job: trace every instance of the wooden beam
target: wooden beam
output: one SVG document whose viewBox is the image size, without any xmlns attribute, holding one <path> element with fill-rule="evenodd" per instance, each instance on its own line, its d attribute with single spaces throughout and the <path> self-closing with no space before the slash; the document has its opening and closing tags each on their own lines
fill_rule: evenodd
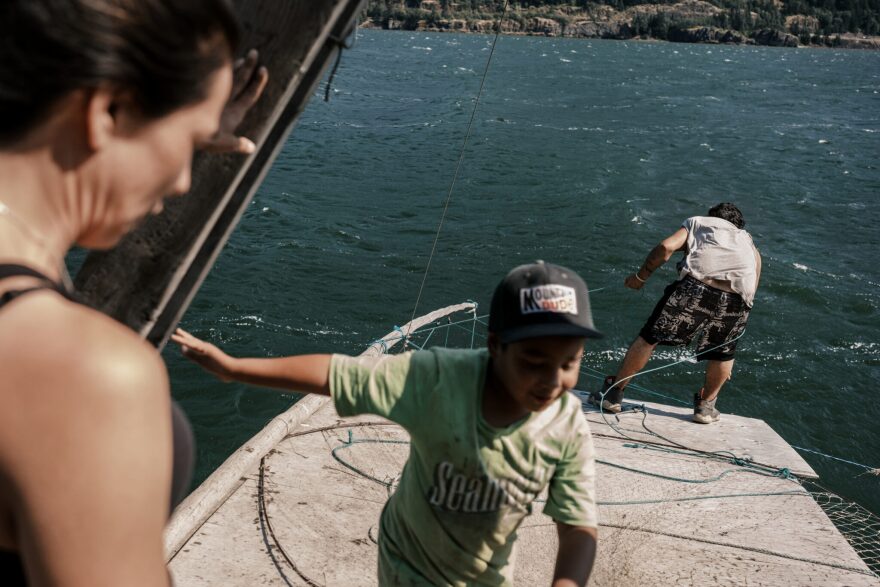
<svg viewBox="0 0 880 587">
<path fill-rule="evenodd" d="M 149 218 L 111 251 L 90 253 L 76 277 L 75 287 L 86 302 L 137 331 L 152 344 L 161 347 L 185 311 L 269 169 L 327 67 L 354 26 L 365 0 L 237 0 L 236 7 L 243 25 L 242 50 L 258 48 L 262 64 L 269 69 L 270 80 L 263 96 L 242 123 L 239 133 L 254 140 L 258 149 L 250 156 L 197 153 L 193 163 L 192 189 L 185 197 L 169 201 L 161 215 Z"/>
</svg>

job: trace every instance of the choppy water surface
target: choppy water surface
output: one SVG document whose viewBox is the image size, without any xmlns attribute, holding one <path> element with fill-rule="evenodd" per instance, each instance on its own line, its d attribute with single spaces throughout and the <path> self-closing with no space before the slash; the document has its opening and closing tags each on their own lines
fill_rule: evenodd
<svg viewBox="0 0 880 587">
<path fill-rule="evenodd" d="M 589 344 L 587 366 L 611 373 L 673 274 L 672 266 L 660 270 L 641 293 L 623 289 L 622 282 L 656 242 L 674 231 L 685 217 L 702 214 L 717 201 L 735 201 L 741 208 L 765 262 L 762 283 L 733 377 L 718 400 L 721 411 L 763 418 L 790 443 L 880 468 L 880 292 L 880 205 L 880 53 L 507 37 L 500 40 L 419 310 L 474 298 L 486 308 L 493 286 L 511 266 L 540 258 L 573 267 L 594 287 L 594 316 L 607 338 Z M 325 351 L 358 352 L 370 341 L 410 317 L 491 42 L 488 36 L 363 32 L 340 66 L 329 103 L 313 100 L 182 324 L 237 354 L 270 355 Z M 293 399 L 289 396 L 213 381 L 168 350 L 173 390 L 195 423 L 200 449 L 199 481 Z M 880 480 L 850 466 L 806 454 L 830 488 L 880 513 Z M 641 378 L 639 384 L 687 401 L 701 385 L 702 366 L 688 362 Z M 666 349 L 657 353 L 652 366 L 688 356 L 686 352 Z M 589 389 L 597 381 L 584 377 L 579 384 Z"/>
</svg>

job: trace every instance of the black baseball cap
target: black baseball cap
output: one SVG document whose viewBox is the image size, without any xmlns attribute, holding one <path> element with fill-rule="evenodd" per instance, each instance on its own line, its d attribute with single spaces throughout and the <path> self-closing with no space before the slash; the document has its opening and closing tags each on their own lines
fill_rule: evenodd
<svg viewBox="0 0 880 587">
<path fill-rule="evenodd" d="M 538 261 L 533 264 L 521 265 L 510 271 L 497 287 L 492 298 L 488 330 L 498 335 L 502 343 L 510 343 L 529 338 L 549 336 L 563 336 L 601 338 L 602 334 L 595 329 L 592 319 L 587 285 L 574 271 L 558 265 Z"/>
</svg>

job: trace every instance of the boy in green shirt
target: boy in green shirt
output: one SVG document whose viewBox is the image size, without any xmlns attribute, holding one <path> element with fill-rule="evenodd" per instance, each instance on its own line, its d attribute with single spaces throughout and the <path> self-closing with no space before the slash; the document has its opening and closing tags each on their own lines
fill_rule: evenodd
<svg viewBox="0 0 880 587">
<path fill-rule="evenodd" d="M 381 515 L 379 545 L 379 585 L 512 585 L 512 554 L 517 529 L 542 489 L 550 488 L 543 511 L 557 522 L 559 541 L 553 587 L 585 585 L 595 557 L 597 532 L 593 443 L 577 397 L 567 392 L 577 383 L 585 339 L 602 336 L 593 327 L 586 284 L 571 270 L 539 261 L 513 269 L 497 287 L 491 305 L 487 349 L 465 350 L 439 348 L 377 357 L 352 357 L 341 355 L 309 355 L 264 359 L 237 359 L 179 329 L 172 338 L 180 345 L 184 354 L 220 378 L 295 391 L 330 395 L 340 416 L 374 413 L 402 425 L 411 435 L 411 452 L 396 489 Z"/>
</svg>

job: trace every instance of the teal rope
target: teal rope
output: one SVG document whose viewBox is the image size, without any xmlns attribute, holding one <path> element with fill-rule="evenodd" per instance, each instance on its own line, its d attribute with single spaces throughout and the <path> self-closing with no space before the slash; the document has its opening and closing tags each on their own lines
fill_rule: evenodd
<svg viewBox="0 0 880 587">
<path fill-rule="evenodd" d="M 781 469 L 775 472 L 764 471 L 757 468 L 735 469 L 729 469 L 712 478 L 700 479 L 690 479 L 664 475 L 657 473 L 629 467 L 600 459 L 595 459 L 598 463 L 639 474 L 676 482 L 696 484 L 701 483 L 709 483 L 718 481 L 732 473 L 749 473 L 791 479 L 789 469 Z M 341 458 L 337 453 L 357 444 L 409 444 L 409 441 L 372 439 L 354 439 L 352 429 L 348 430 L 348 439 L 331 451 L 332 456 L 341 464 L 360 475 L 387 487 L 391 487 L 391 483 L 377 478 L 363 471 Z M 643 503 L 641 502 L 614 502 L 616 506 L 626 503 Z M 742 465 L 748 465 L 744 461 Z M 629 447 L 634 445 L 623 445 Z M 644 503 L 654 503 L 650 501 Z"/>
<path fill-rule="evenodd" d="M 880 475 L 880 468 L 870 466 L 865 464 L 831 455 L 812 449 L 792 445 L 793 449 L 814 454 L 851 465 L 859 467 L 865 470 L 863 474 L 871 474 Z M 672 396 L 655 391 L 631 382 L 627 387 L 627 390 L 633 389 L 636 391 L 659 397 L 683 405 L 690 405 L 689 403 Z M 602 371 L 586 366 L 582 366 L 581 373 L 589 377 L 604 380 L 605 375 Z M 678 446 L 683 446 L 652 431 L 645 425 L 642 426 L 651 434 Z M 623 428 L 612 424 L 606 420 L 606 421 L 612 429 L 619 433 Z M 729 453 L 729 457 L 736 462 L 740 460 L 733 453 Z M 639 407 L 629 409 L 638 409 Z M 628 436 L 620 434 L 628 438 Z"/>
<path fill-rule="evenodd" d="M 648 434 L 661 439 L 688 452 L 683 454 L 693 454 L 714 459 L 720 459 L 736 465 L 757 469 L 767 474 L 788 479 L 794 478 L 787 468 L 778 469 L 761 465 L 757 466 L 749 461 L 738 457 L 734 453 L 727 451 L 703 451 L 688 447 L 653 431 L 645 423 L 648 412 L 644 405 L 629 407 L 633 411 L 639 411 L 643 412 L 642 426 Z M 629 440 L 638 441 L 623 432 L 620 427 L 609 421 L 602 403 L 610 389 L 601 391 L 598 410 L 605 423 L 613 430 L 621 436 Z M 617 383 L 653 372 L 672 367 L 690 359 L 686 358 L 651 369 L 644 370 L 617 381 Z M 703 352 L 710 352 L 739 339 L 745 334 L 745 330 L 739 335 L 731 340 L 711 348 Z M 619 423 L 619 418 L 615 416 Z"/>
<path fill-rule="evenodd" d="M 662 447 L 651 447 L 639 444 L 639 440 L 628 435 L 623 431 L 624 429 L 608 420 L 606 413 L 600 406 L 599 412 L 606 424 L 620 436 L 635 443 L 630 445 L 623 445 L 632 448 L 644 447 L 662 451 L 728 462 L 735 465 L 759 470 L 764 474 L 798 481 L 788 468 L 777 468 L 753 462 L 749 459 L 741 458 L 729 451 L 704 451 L 686 446 L 651 430 L 645 423 L 648 413 L 647 407 L 642 404 L 626 406 L 623 411 L 640 411 L 643 415 L 641 424 L 646 433 L 662 440 L 682 450 L 678 450 Z M 615 414 L 615 419 L 619 422 L 619 417 Z M 640 433 L 640 431 L 631 431 Z"/>
<path fill-rule="evenodd" d="M 771 474 L 763 471 L 750 468 L 732 469 L 726 470 L 714 477 L 702 479 L 692 479 L 670 476 L 635 468 L 629 467 L 600 459 L 596 459 L 596 462 L 619 469 L 665 480 L 673 481 L 692 484 L 709 483 L 721 480 L 728 475 L 734 473 L 747 473 L 791 479 L 791 475 L 789 469 L 781 469 L 776 473 Z"/>
<path fill-rule="evenodd" d="M 880 471 L 880 468 L 873 467 L 860 463 L 826 454 L 822 452 L 813 449 L 809 449 L 792 445 L 794 449 L 819 455 L 831 459 L 866 469 L 866 472 L 873 473 L 876 471 Z"/>
<path fill-rule="evenodd" d="M 834 568 L 871 576 L 877 576 L 871 571 L 802 557 L 798 557 L 765 549 L 689 536 L 632 526 L 602 523 L 599 525 L 629 531 L 633 530 L 731 548 L 745 550 L 812 564 Z M 625 506 L 654 504 L 745 497 L 788 496 L 812 496 L 809 492 L 802 490 L 776 492 L 728 494 L 701 496 L 691 496 L 672 498 L 607 502 L 596 502 L 601 506 Z M 333 457 L 345 467 L 362 476 L 390 489 L 393 483 L 374 477 L 347 462 L 336 453 L 357 444 L 375 443 L 384 444 L 410 444 L 405 440 L 355 439 L 350 429 L 348 440 L 332 450 Z M 689 480 L 661 475 L 619 465 L 605 461 L 596 460 L 601 463 L 640 474 L 681 482 L 706 483 L 719 480 L 728 474 L 734 472 L 748 472 L 765 474 L 758 471 L 748 470 L 732 470 L 723 472 L 715 478 L 706 480 Z"/>
<path fill-rule="evenodd" d="M 792 491 L 768 492 L 756 492 L 729 494 L 707 495 L 672 498 L 620 501 L 596 501 L 597 505 L 611 507 L 618 506 L 641 505 L 653 505 L 665 503 L 681 502 L 744 497 L 790 496 L 799 496 L 812 497 L 809 492 L 801 490 L 790 490 Z M 546 503 L 546 500 L 536 498 L 535 503 Z"/>
<path fill-rule="evenodd" d="M 393 487 L 391 482 L 379 479 L 352 465 L 338 456 L 337 452 L 341 450 L 349 448 L 356 444 L 366 444 L 370 443 L 381 444 L 409 444 L 409 441 L 395 440 L 369 439 L 354 439 L 352 430 L 348 429 L 348 440 L 333 449 L 331 453 L 335 460 L 352 471 L 364 477 L 389 488 Z"/>
<path fill-rule="evenodd" d="M 753 462 L 751 460 L 739 457 L 731 451 L 705 451 L 694 449 L 670 439 L 651 430 L 645 423 L 648 413 L 647 408 L 643 405 L 632 409 L 635 411 L 641 411 L 643 415 L 641 424 L 647 433 L 683 450 L 677 450 L 665 447 L 641 445 L 638 440 L 622 432 L 621 428 L 608 421 L 604 412 L 601 414 L 606 423 L 610 427 L 621 436 L 636 443 L 632 445 L 623 445 L 632 448 L 639 448 L 643 447 L 664 452 L 693 456 L 726 462 L 742 467 L 759 471 L 768 476 L 773 476 L 798 481 L 788 468 L 777 468 Z"/>
<path fill-rule="evenodd" d="M 596 505 L 611 506 L 639 505 L 681 502 L 743 497 L 782 496 L 811 496 L 810 492 L 803 490 L 793 490 L 791 491 L 769 492 L 754 492 L 697 496 L 677 497 L 658 499 L 615 501 L 598 501 Z M 348 439 L 331 451 L 332 456 L 341 464 L 350 470 L 389 489 L 392 483 L 375 477 L 354 466 L 342 458 L 338 453 L 357 444 L 409 444 L 409 441 L 374 439 L 357 439 L 353 437 L 352 429 L 348 429 Z M 640 474 L 644 474 L 681 482 L 680 478 L 669 477 L 618 465 L 606 461 L 598 460 L 599 462 Z M 737 470 L 731 470 L 723 473 L 715 479 L 709 480 L 689 481 L 702 483 L 720 479 L 727 474 Z M 623 445 L 629 447 L 648 448 L 658 450 L 660 448 L 641 445 Z M 546 500 L 534 500 L 539 503 Z M 314 430 L 307 433 L 318 432 Z"/>
<path fill-rule="evenodd" d="M 697 501 L 715 499 L 721 499 L 743 497 L 753 497 L 782 496 L 791 495 L 812 497 L 809 492 L 793 490 L 789 491 L 758 493 L 749 493 L 727 494 L 658 499 L 623 501 L 598 501 L 596 505 L 609 506 L 644 505 L 677 502 Z"/>
</svg>

